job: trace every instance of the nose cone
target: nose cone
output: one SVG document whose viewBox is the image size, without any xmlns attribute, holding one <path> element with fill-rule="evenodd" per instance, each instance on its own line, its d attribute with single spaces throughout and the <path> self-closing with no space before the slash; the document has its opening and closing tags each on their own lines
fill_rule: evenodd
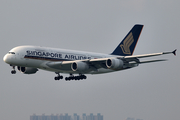
<svg viewBox="0 0 180 120">
<path fill-rule="evenodd" d="M 4 62 L 9 63 L 10 63 L 10 57 L 7 53 L 3 58 Z"/>
</svg>

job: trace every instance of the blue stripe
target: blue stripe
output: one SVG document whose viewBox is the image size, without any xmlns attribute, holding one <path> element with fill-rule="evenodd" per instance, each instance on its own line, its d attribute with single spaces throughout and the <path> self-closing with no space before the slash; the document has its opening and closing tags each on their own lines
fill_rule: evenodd
<svg viewBox="0 0 180 120">
<path fill-rule="evenodd" d="M 53 58 L 47 57 L 33 56 L 25 55 L 24 58 L 33 59 L 41 60 L 54 61 L 71 61 L 73 60 L 65 59 Z"/>
</svg>

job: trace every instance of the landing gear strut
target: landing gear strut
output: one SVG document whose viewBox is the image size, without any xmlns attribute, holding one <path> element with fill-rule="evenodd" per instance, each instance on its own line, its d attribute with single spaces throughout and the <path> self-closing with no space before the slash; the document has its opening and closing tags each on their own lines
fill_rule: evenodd
<svg viewBox="0 0 180 120">
<path fill-rule="evenodd" d="M 13 70 L 12 69 L 11 74 L 16 74 L 15 66 L 12 66 Z"/>
<path fill-rule="evenodd" d="M 58 80 L 63 79 L 63 76 L 59 76 L 61 75 L 59 73 L 55 73 L 59 75 L 55 77 L 54 76 L 54 80 Z"/>
<path fill-rule="evenodd" d="M 85 75 L 81 74 L 78 75 L 80 76 L 75 76 L 71 74 L 70 75 L 70 76 L 65 78 L 66 81 L 75 80 L 82 80 L 87 78 Z"/>
</svg>

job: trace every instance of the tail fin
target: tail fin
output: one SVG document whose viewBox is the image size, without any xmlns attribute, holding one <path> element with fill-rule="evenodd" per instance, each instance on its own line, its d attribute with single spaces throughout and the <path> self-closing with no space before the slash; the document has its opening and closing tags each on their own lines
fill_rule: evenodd
<svg viewBox="0 0 180 120">
<path fill-rule="evenodd" d="M 133 55 L 133 53 L 135 49 L 137 43 L 140 35 L 143 28 L 143 25 L 140 25 L 136 24 L 129 32 L 122 41 L 117 47 L 111 54 L 113 55 L 128 56 Z"/>
</svg>

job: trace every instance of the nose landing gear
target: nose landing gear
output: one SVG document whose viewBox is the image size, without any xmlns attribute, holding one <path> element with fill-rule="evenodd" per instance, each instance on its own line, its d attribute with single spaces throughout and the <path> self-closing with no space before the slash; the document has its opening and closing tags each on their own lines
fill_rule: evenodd
<svg viewBox="0 0 180 120">
<path fill-rule="evenodd" d="M 11 74 L 16 74 L 15 66 L 13 66 L 11 65 L 13 69 L 11 72 Z"/>
</svg>

